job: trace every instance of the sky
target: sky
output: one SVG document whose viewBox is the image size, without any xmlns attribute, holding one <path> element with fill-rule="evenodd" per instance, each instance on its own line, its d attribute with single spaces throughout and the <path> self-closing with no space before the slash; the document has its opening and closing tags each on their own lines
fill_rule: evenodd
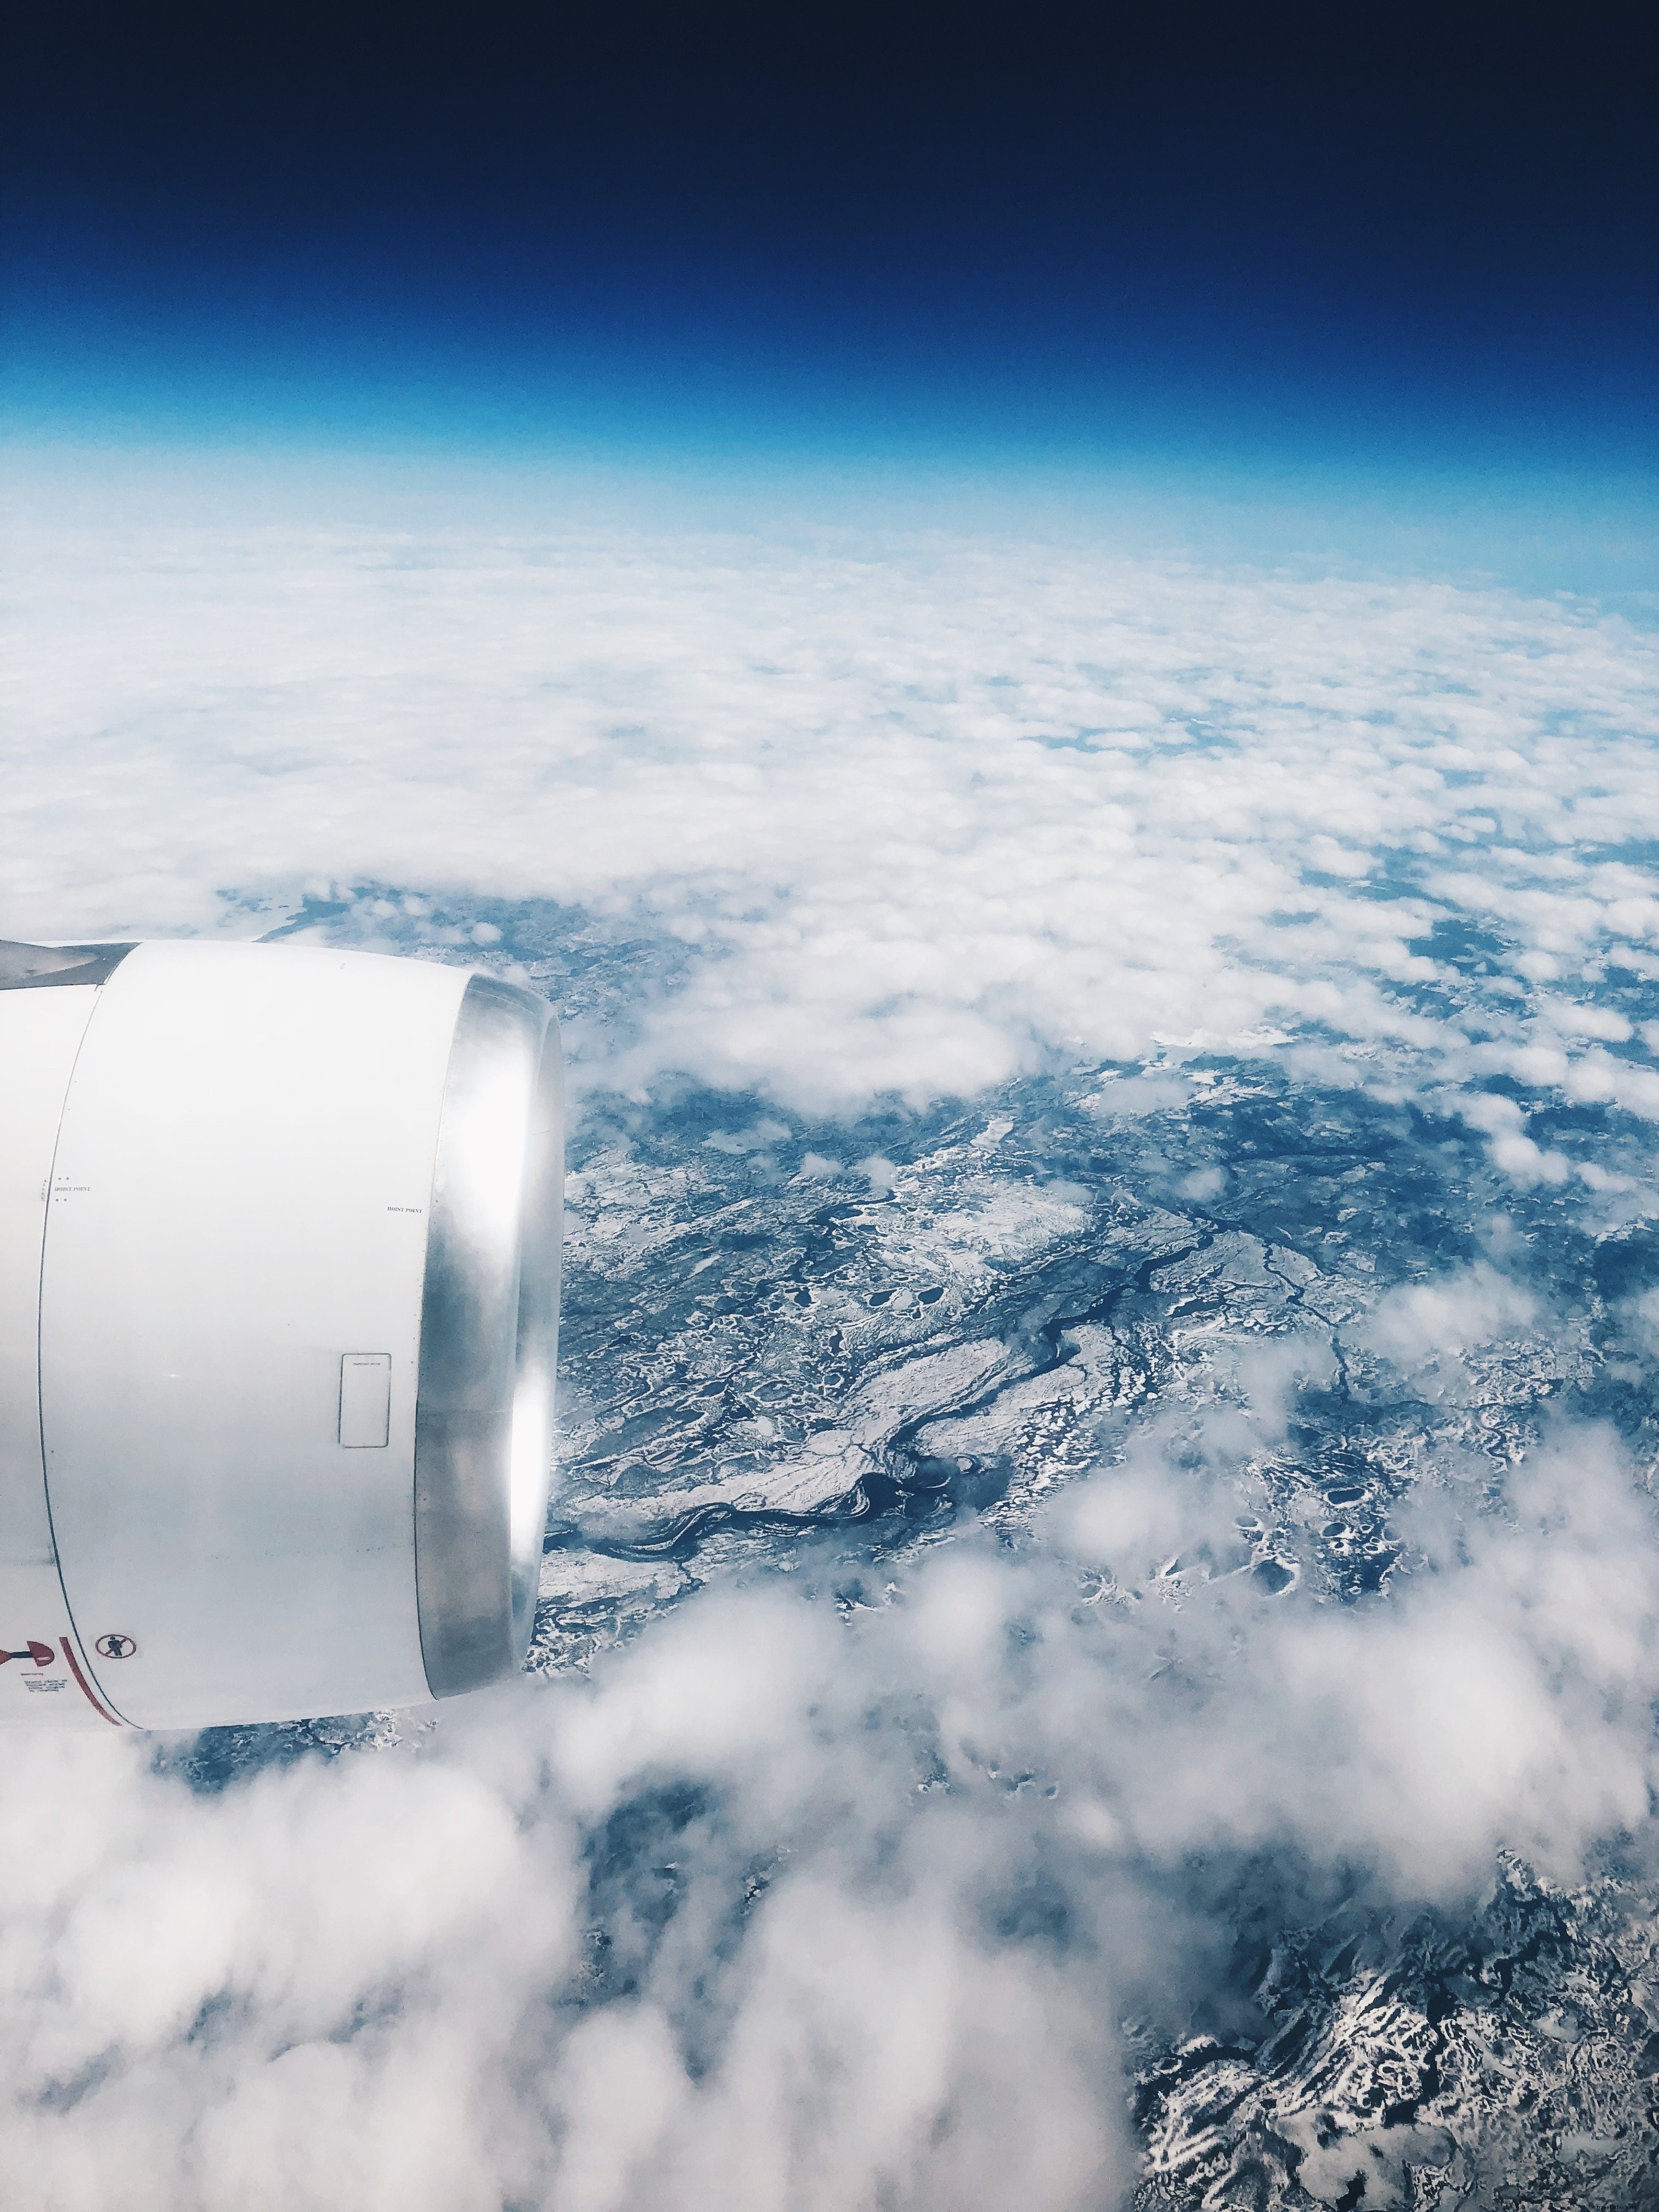
<svg viewBox="0 0 1659 2212">
<path fill-rule="evenodd" d="M 446 9 L 125 10 L 77 5 L 35 14 L 17 34 L 7 139 L 5 363 L 12 438 L 121 445 L 532 453 L 678 465 L 1155 468 L 1164 477 L 1304 477 L 1328 488 L 1387 482 L 1625 495 L 1652 483 L 1655 181 L 1634 15 L 1416 10 L 1121 13 L 1081 9 L 622 12 L 600 27 L 533 8 L 483 9 L 462 29 Z"/>
<path fill-rule="evenodd" d="M 88 2211 L 313 2208 L 1119 2212 L 1277 2179 L 1284 2203 L 1405 2204 L 1413 2163 L 1460 2186 L 1594 2154 L 1638 2202 L 1654 1960 L 1659 1312 L 1659 915 L 1651 75 L 1629 17 L 1412 11 L 703 15 L 68 7 L 20 28 L 4 140 L 5 676 L 0 935 L 287 937 L 491 965 L 556 997 L 573 1080 L 564 1464 L 537 1672 L 480 1699 L 305 1737 L 7 1746 L 8 1791 L 52 1844 L 0 1857 L 0 2152 L 9 2197 Z M 894 1463 L 898 1437 L 945 1469 L 1007 1462 L 1019 1513 L 986 1504 L 860 1565 L 844 1528 L 769 1552 L 767 1516 L 825 1510 Z M 755 1525 L 729 1554 L 663 1545 L 674 1504 Z M 1306 1952 L 1326 2009 L 1299 2058 L 1274 1997 Z M 691 1376 L 699 1409 L 660 1466 L 628 1443 Z M 813 1250 L 856 1230 L 870 1253 L 786 1298 L 798 1231 Z M 1455 1941 L 1456 1972 L 1424 1996 L 1410 1963 Z"/>
</svg>

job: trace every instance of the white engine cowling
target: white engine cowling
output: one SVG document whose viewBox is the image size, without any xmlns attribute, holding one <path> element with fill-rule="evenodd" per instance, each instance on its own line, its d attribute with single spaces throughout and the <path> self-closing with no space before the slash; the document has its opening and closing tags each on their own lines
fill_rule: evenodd
<svg viewBox="0 0 1659 2212">
<path fill-rule="evenodd" d="M 0 947 L 0 1723 L 181 1729 L 396 1707 L 465 1692 L 515 1672 L 531 1640 L 550 1476 L 562 1184 L 562 1067 L 556 1030 L 538 998 L 494 977 L 434 963 L 284 945 L 147 942 L 131 946 Z"/>
</svg>

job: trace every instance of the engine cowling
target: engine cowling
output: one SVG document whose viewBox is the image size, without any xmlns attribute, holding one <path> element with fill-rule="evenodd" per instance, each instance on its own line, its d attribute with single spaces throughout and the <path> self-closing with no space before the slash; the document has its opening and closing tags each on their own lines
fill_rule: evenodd
<svg viewBox="0 0 1659 2212">
<path fill-rule="evenodd" d="M 531 1641 L 550 1477 L 562 1185 L 562 1065 L 556 1029 L 541 1000 L 495 977 L 435 963 L 303 947 L 154 941 L 119 946 L 0 947 L 0 1722 L 182 1729 L 403 1706 L 466 1692 L 516 1672 Z"/>
</svg>

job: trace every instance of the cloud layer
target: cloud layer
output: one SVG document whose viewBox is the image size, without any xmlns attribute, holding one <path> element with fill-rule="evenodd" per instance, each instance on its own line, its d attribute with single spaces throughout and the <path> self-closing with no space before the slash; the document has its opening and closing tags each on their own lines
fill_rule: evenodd
<svg viewBox="0 0 1659 2212">
<path fill-rule="evenodd" d="M 1653 639 L 1586 605 L 1451 584 L 1224 574 L 1078 546 L 943 537 L 744 537 L 570 526 L 514 538 L 173 522 L 78 536 L 69 524 L 19 530 L 15 589 L 29 642 L 10 724 L 3 927 L 20 935 L 216 927 L 226 900 L 372 884 L 578 906 L 645 922 L 683 944 L 690 964 L 610 1072 L 638 1083 L 667 1066 L 811 1106 L 966 1092 L 1061 1054 L 1132 1060 L 1162 1047 L 1318 1053 L 1322 1070 L 1424 1087 L 1501 1078 L 1659 1117 L 1659 1081 L 1617 1010 L 1586 1009 L 1585 976 L 1650 977 L 1659 959 Z M 1522 1179 L 1558 1175 L 1513 1102 L 1490 1103 L 1493 1148 Z"/>
</svg>

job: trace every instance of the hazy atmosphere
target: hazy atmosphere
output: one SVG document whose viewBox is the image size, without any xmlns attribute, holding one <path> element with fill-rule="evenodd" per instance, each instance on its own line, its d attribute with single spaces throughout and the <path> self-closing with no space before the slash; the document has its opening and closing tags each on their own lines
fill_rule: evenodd
<svg viewBox="0 0 1659 2212">
<path fill-rule="evenodd" d="M 560 1018 L 572 1089 L 558 1457 L 531 1668 L 515 1685 L 396 1716 L 4 1748 L 15 1842 L 0 1879 L 0 2195 L 45 2207 L 822 2211 L 1650 2205 L 1659 2191 L 1659 714 L 1649 81 L 1620 23 L 1443 39 L 1407 16 L 1365 45 L 1288 15 L 1270 28 L 932 21 L 580 30 L 503 12 L 474 27 L 364 11 L 251 28 L 179 10 L 153 29 L 80 10 L 29 33 L 6 205 L 6 662 L 0 937 L 274 939 L 483 966 L 545 993 Z"/>
</svg>

